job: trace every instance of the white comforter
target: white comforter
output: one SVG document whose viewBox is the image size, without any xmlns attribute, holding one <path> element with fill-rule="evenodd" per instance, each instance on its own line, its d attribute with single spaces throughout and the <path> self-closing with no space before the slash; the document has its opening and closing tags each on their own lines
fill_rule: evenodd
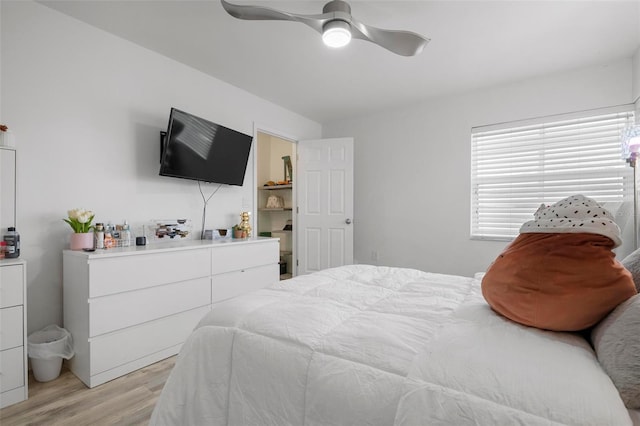
<svg viewBox="0 0 640 426">
<path fill-rule="evenodd" d="M 353 265 L 299 277 L 216 305 L 185 343 L 151 418 L 152 425 L 549 425 L 554 424 L 630 426 L 630 417 L 609 377 L 602 370 L 588 343 L 581 337 L 565 333 L 547 332 L 522 326 L 496 315 L 481 298 L 479 280 L 406 269 Z"/>
</svg>

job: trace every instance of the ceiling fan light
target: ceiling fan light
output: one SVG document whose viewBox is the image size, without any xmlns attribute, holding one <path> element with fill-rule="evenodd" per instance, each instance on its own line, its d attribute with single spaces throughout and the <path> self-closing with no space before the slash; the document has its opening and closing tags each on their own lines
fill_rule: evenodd
<svg viewBox="0 0 640 426">
<path fill-rule="evenodd" d="M 335 48 L 342 47 L 350 43 L 351 37 L 350 27 L 348 23 L 340 20 L 333 20 L 324 25 L 322 38 L 325 45 Z"/>
</svg>

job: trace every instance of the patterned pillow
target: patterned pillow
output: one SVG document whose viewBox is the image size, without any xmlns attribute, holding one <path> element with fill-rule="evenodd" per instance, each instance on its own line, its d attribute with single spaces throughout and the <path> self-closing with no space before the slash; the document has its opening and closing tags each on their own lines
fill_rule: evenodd
<svg viewBox="0 0 640 426">
<path fill-rule="evenodd" d="M 549 206 L 542 204 L 534 214 L 534 219 L 523 224 L 520 229 L 520 233 L 591 233 L 605 236 L 613 240 L 614 248 L 620 246 L 622 242 L 619 228 L 610 212 L 593 199 L 577 194 L 561 200 Z"/>
<path fill-rule="evenodd" d="M 640 295 L 636 295 L 621 304 L 602 321 L 598 325 L 592 332 L 591 338 L 599 361 L 616 386 L 627 408 L 632 409 L 640 409 Z"/>
</svg>

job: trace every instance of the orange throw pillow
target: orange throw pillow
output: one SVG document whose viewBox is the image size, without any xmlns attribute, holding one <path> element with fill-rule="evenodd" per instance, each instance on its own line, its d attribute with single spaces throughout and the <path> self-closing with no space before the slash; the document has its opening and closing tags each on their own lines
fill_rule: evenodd
<svg viewBox="0 0 640 426">
<path fill-rule="evenodd" d="M 590 233 L 523 233 L 518 236 L 498 257 L 490 266 L 482 281 L 482 292 L 485 299 L 495 311 L 516 322 L 537 328 L 558 331 L 578 331 L 595 325 L 619 304 L 637 293 L 630 273 L 616 260 L 613 252 L 614 242 L 606 236 Z"/>
</svg>

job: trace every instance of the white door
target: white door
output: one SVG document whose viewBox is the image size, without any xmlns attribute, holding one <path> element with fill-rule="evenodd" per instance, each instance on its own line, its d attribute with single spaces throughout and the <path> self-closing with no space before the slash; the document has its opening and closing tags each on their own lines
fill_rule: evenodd
<svg viewBox="0 0 640 426">
<path fill-rule="evenodd" d="M 297 176 L 295 180 L 298 206 L 297 224 L 298 246 L 298 274 L 305 274 L 332 267 L 353 264 L 353 155 L 354 147 L 352 138 L 299 141 L 298 146 Z"/>
</svg>

